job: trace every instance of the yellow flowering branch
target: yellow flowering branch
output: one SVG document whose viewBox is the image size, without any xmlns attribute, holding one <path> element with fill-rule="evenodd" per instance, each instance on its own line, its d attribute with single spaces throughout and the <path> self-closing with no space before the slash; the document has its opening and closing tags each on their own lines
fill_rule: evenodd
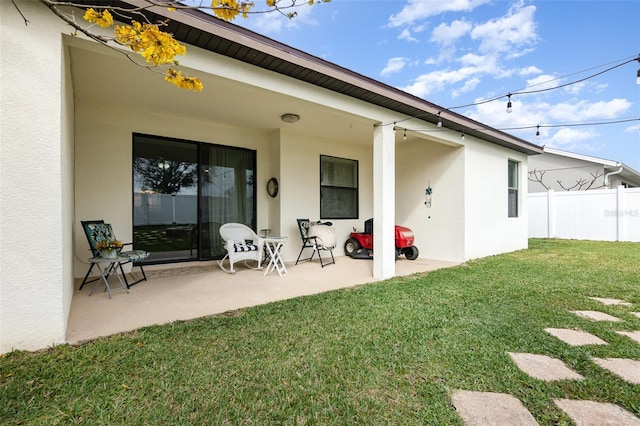
<svg viewBox="0 0 640 426">
<path fill-rule="evenodd" d="M 152 70 L 168 65 L 178 66 L 175 55 L 186 55 L 186 47 L 174 39 L 173 35 L 162 30 L 161 27 L 166 26 L 167 22 L 152 23 L 147 21 L 144 10 L 154 7 L 163 7 L 171 11 L 182 9 L 194 9 L 209 10 L 218 18 L 229 22 L 239 16 L 245 18 L 254 13 L 278 12 L 290 18 L 297 16 L 294 8 L 304 5 L 312 5 L 316 3 L 327 3 L 332 0 L 287 0 L 286 5 L 281 4 L 282 0 L 265 0 L 266 10 L 254 10 L 255 5 L 253 1 L 233 0 L 211 0 L 210 6 L 189 6 L 177 0 L 145 0 L 146 6 L 128 8 L 124 7 L 100 5 L 100 1 L 96 0 L 92 8 L 88 0 L 76 3 L 72 0 L 38 0 L 56 15 L 79 32 L 108 47 L 111 40 L 122 46 L 128 47 L 134 52 L 142 56 L 148 65 L 137 62 L 129 53 L 125 53 L 131 61 Z M 160 72 L 164 75 L 164 79 L 178 87 L 188 90 L 203 91 L 203 84 L 198 78 L 185 76 L 178 70 L 169 68 Z M 95 33 L 90 29 L 94 24 L 102 28 L 111 28 L 114 24 L 113 13 L 121 16 L 133 14 L 141 17 L 142 23 L 131 18 L 131 24 L 115 25 L 115 37 L 108 37 Z M 58 6 L 73 6 L 86 9 L 82 18 L 92 25 L 86 26 L 76 22 L 74 15 L 63 13 Z M 22 14 L 15 0 L 11 0 L 18 11 Z M 26 25 L 30 22 L 23 16 Z"/>
</svg>

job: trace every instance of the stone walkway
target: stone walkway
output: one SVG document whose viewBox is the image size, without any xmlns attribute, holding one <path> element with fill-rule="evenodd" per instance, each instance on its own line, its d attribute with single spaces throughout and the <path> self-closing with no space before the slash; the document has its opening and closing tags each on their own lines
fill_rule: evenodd
<svg viewBox="0 0 640 426">
<path fill-rule="evenodd" d="M 519 400 L 512 395 L 499 393 L 458 390 L 451 395 L 454 407 L 466 425 L 489 425 L 493 426 L 538 425 L 535 419 Z M 577 426 L 640 426 L 640 418 L 614 404 L 591 401 L 556 399 L 553 403 L 569 416 Z M 559 380 L 584 380 L 583 376 L 568 367 L 560 360 L 543 354 L 521 353 L 507 353 L 519 369 L 534 378 L 547 382 Z M 593 362 L 621 379 L 633 384 L 640 384 L 640 360 L 617 358 L 600 358 L 592 357 Z M 608 343 L 599 337 L 581 330 L 550 328 L 546 328 L 546 332 L 572 346 L 591 345 L 607 345 Z M 587 320 L 596 321 L 622 322 L 622 319 L 597 311 L 571 311 L 576 315 Z M 589 297 L 592 299 L 606 305 L 633 306 L 631 303 L 616 299 Z M 638 331 L 616 331 L 640 344 L 640 330 Z M 640 318 L 640 312 L 631 312 L 631 314 Z"/>
</svg>

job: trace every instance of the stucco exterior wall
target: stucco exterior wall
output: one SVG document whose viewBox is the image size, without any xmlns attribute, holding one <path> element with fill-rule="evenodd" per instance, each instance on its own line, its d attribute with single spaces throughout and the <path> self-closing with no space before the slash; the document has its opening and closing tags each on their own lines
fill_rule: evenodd
<svg viewBox="0 0 640 426">
<path fill-rule="evenodd" d="M 124 241 L 132 241 L 132 133 L 139 133 L 246 148 L 256 150 L 257 168 L 257 182 L 266 182 L 270 174 L 269 159 L 271 155 L 269 134 L 203 121 L 191 120 L 187 117 L 179 117 L 180 126 L 175 126 L 176 116 L 169 116 L 145 111 L 125 109 L 119 106 L 78 103 L 76 114 L 76 165 L 75 254 L 75 277 L 82 277 L 87 270 L 88 246 L 80 222 L 81 220 L 102 219 L 112 224 L 118 238 Z M 258 206 L 257 229 L 270 228 L 268 196 L 258 183 L 257 198 Z"/>
<path fill-rule="evenodd" d="M 565 157 L 553 154 L 544 153 L 539 155 L 531 156 L 529 160 L 529 170 L 538 172 L 538 177 L 540 172 L 544 173 L 541 178 L 543 183 L 550 189 L 561 191 L 574 186 L 578 180 L 584 179 L 590 182 L 593 180 L 592 189 L 602 189 L 604 181 L 604 166 L 582 160 Z M 546 192 L 548 189 L 544 187 L 541 183 L 531 179 L 529 182 L 528 192 Z"/>
<path fill-rule="evenodd" d="M 464 177 L 465 199 L 465 260 L 528 248 L 527 223 L 527 156 L 516 152 L 472 138 L 467 136 L 465 146 L 465 168 Z M 519 162 L 518 217 L 508 217 L 508 160 Z"/>
<path fill-rule="evenodd" d="M 66 314 L 70 298 L 68 281 L 71 249 L 64 244 L 70 242 L 69 214 L 68 173 L 70 142 L 69 125 L 70 98 L 64 78 L 65 58 L 61 33 L 63 25 L 49 18 L 50 12 L 37 2 L 20 2 L 20 9 L 32 24 L 25 26 L 23 19 L 11 2 L 2 1 L 0 5 L 0 49 L 1 53 L 0 82 L 0 238 L 1 279 L 0 286 L 0 353 L 16 349 L 36 349 L 64 341 Z"/>
<path fill-rule="evenodd" d="M 353 227 L 363 231 L 364 221 L 373 215 L 373 200 L 372 196 L 373 186 L 372 153 L 371 147 L 352 144 L 338 143 L 289 131 L 282 131 L 280 149 L 281 156 L 280 161 L 280 183 L 281 193 L 279 197 L 281 235 L 291 237 L 282 252 L 285 262 L 295 261 L 301 248 L 300 236 L 296 220 L 298 218 L 320 219 L 320 155 L 327 155 L 355 160 L 359 161 L 359 211 L 360 219 L 341 219 L 332 221 L 337 234 L 337 245 L 333 255 L 340 256 L 344 255 L 343 245 Z"/>
<path fill-rule="evenodd" d="M 422 139 L 411 139 L 396 145 L 397 152 L 396 159 L 396 223 L 411 228 L 416 236 L 415 244 L 419 249 L 420 257 L 448 261 L 464 261 L 464 153 L 463 148 Z M 433 190 L 430 208 L 425 205 L 425 190 L 430 185 Z"/>
<path fill-rule="evenodd" d="M 557 154 L 553 152 L 546 152 L 529 158 L 529 169 L 531 173 L 529 183 L 529 193 L 544 192 L 549 190 L 562 191 L 572 190 L 571 191 L 615 188 L 619 186 L 630 187 L 640 187 L 640 178 L 636 172 L 625 168 L 623 172 L 619 174 L 621 165 L 612 161 L 596 159 L 590 161 L 586 159 L 576 158 L 566 155 Z M 605 185 L 605 177 L 607 177 L 607 181 Z"/>
</svg>

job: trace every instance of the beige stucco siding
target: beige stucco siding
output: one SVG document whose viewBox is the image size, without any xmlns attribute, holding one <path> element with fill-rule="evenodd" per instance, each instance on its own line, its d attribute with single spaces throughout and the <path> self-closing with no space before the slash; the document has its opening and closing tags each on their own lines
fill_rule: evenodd
<svg viewBox="0 0 640 426">
<path fill-rule="evenodd" d="M 35 2 L 20 3 L 22 13 L 38 25 L 25 25 L 23 19 L 11 2 L 0 2 L 0 37 L 2 41 L 0 75 L 0 217 L 0 258 L 2 262 L 0 289 L 0 353 L 14 348 L 36 349 L 48 344 L 64 342 L 66 318 L 71 295 L 70 270 L 71 249 L 70 240 L 70 179 L 64 168 L 69 166 L 72 134 L 69 130 L 73 119 L 68 115 L 72 108 L 68 83 L 64 71 L 67 66 L 61 33 L 64 25 L 46 18 L 49 12 Z"/>
<path fill-rule="evenodd" d="M 446 145 L 426 139 L 410 139 L 405 142 L 397 144 L 396 189 L 396 223 L 411 228 L 416 236 L 415 243 L 419 250 L 421 257 L 432 259 L 458 261 L 464 258 L 464 151 L 461 146 Z M 433 191 L 431 198 L 431 208 L 425 205 L 426 188 L 430 185 Z"/>
<path fill-rule="evenodd" d="M 467 137 L 465 151 L 465 170 L 464 177 L 465 199 L 465 260 L 527 248 L 528 244 L 526 194 L 527 156 L 498 146 Z M 508 217 L 508 160 L 519 162 L 518 217 Z"/>
</svg>

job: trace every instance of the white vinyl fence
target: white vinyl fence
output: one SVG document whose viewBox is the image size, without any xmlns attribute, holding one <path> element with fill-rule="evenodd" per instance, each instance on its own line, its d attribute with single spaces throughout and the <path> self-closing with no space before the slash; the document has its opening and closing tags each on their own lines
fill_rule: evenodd
<svg viewBox="0 0 640 426">
<path fill-rule="evenodd" d="M 197 223 L 197 195 L 191 195 L 151 194 L 140 194 L 134 194 L 134 226 L 149 225 L 162 225 L 179 223 L 183 224 L 188 223 Z"/>
<path fill-rule="evenodd" d="M 528 194 L 529 238 L 550 238 L 640 242 L 640 188 L 625 188 L 621 186 L 615 189 L 557 192 L 551 190 L 547 192 Z"/>
</svg>

